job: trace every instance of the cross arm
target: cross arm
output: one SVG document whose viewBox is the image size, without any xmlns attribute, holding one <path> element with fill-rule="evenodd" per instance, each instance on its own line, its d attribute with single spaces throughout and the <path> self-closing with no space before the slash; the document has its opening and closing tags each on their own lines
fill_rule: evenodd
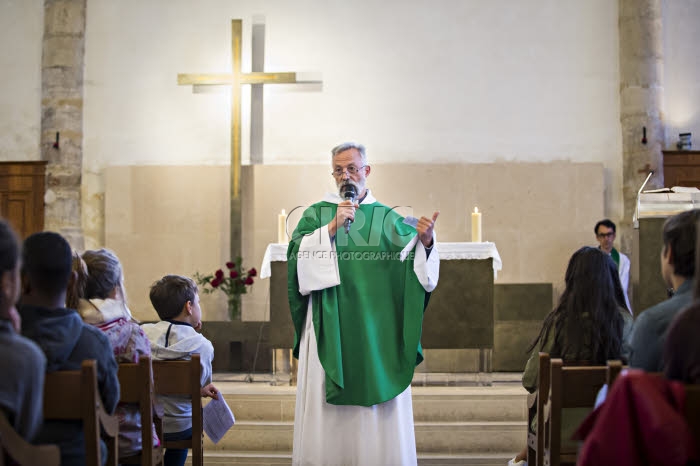
<svg viewBox="0 0 700 466">
<path fill-rule="evenodd" d="M 178 74 L 177 80 L 179 85 L 230 85 L 234 84 L 234 75 L 230 73 L 224 73 L 220 74 Z"/>
<path fill-rule="evenodd" d="M 232 85 L 236 83 L 236 78 L 234 74 L 228 73 L 220 74 L 178 74 L 178 85 Z M 262 72 L 252 72 L 239 75 L 239 84 L 254 84 L 293 83 L 297 82 L 296 73 L 292 72 L 282 72 L 278 73 Z"/>
</svg>

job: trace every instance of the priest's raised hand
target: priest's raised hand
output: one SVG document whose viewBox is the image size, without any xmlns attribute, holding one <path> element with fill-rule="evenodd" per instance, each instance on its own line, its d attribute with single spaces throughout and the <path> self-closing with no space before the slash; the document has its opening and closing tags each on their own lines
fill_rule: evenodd
<svg viewBox="0 0 700 466">
<path fill-rule="evenodd" d="M 433 240 L 434 226 L 437 219 L 439 215 L 439 211 L 435 211 L 431 219 L 430 218 L 423 216 L 419 219 L 416 229 L 418 233 L 419 238 L 424 246 L 424 247 L 429 248 L 433 246 Z"/>
</svg>

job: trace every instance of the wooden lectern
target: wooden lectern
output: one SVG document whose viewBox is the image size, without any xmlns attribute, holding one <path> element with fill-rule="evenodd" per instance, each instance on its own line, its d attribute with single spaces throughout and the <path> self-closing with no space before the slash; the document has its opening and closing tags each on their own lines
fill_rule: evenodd
<svg viewBox="0 0 700 466">
<path fill-rule="evenodd" d="M 641 193 L 638 200 L 637 217 L 635 224 L 633 254 L 631 268 L 633 289 L 632 306 L 636 316 L 648 308 L 668 298 L 667 289 L 661 274 L 661 262 L 660 258 L 663 245 L 662 232 L 664 223 L 667 218 L 687 210 L 700 208 L 700 192 L 655 192 L 653 193 Z"/>
</svg>

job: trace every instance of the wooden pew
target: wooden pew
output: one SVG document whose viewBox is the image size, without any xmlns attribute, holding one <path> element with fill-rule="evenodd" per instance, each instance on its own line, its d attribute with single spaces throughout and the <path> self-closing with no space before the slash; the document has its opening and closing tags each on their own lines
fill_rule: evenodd
<svg viewBox="0 0 700 466">
<path fill-rule="evenodd" d="M 686 384 L 685 387 L 686 394 L 685 413 L 685 417 L 689 427 L 693 435 L 696 449 L 700 451 L 700 385 L 694 385 Z"/>
<path fill-rule="evenodd" d="M 577 449 L 562 447 L 561 431 L 562 423 L 562 409 L 569 408 L 593 408 L 598 391 L 605 384 L 607 375 L 607 366 L 564 366 L 562 359 L 552 359 L 550 363 L 550 395 L 548 404 L 546 408 L 545 429 L 547 437 L 544 449 L 544 464 L 548 466 L 558 466 L 562 464 L 576 464 Z"/>
<path fill-rule="evenodd" d="M 150 357 L 141 356 L 138 363 L 119 363 L 118 376 L 120 387 L 120 402 L 125 403 L 138 404 L 141 418 L 141 429 L 142 449 L 141 453 L 129 456 L 119 456 L 118 463 L 123 464 L 139 464 L 145 466 L 163 465 L 163 451 L 162 446 L 154 446 L 152 431 L 155 417 L 156 423 L 156 429 L 159 439 L 163 440 L 162 429 L 162 411 L 159 405 L 156 409 L 152 368 Z M 154 411 L 160 411 L 160 418 L 154 415 Z M 145 455 L 144 452 L 152 452 Z"/>
<path fill-rule="evenodd" d="M 0 415 L 0 466 L 4 466 L 7 459 L 9 464 L 15 464 L 21 466 L 32 466 L 36 465 L 49 466 L 60 466 L 60 451 L 57 445 L 32 445 L 19 435 L 9 423 L 4 414 Z"/>
<path fill-rule="evenodd" d="M 200 380 L 201 374 L 200 355 L 195 353 L 190 360 L 153 360 L 152 364 L 156 395 L 187 395 L 191 398 L 192 408 L 192 435 L 191 439 L 179 441 L 163 441 L 164 448 L 186 448 L 192 450 L 192 466 L 203 466 L 203 431 L 202 404 Z"/>
<path fill-rule="evenodd" d="M 101 429 L 106 434 L 109 452 L 116 452 L 117 448 L 118 422 L 117 418 L 108 414 L 104 409 L 97 385 L 97 362 L 93 360 L 84 360 L 80 370 L 51 372 L 46 374 L 44 389 L 44 402 L 43 411 L 45 420 L 73 420 L 82 421 L 85 440 L 86 458 L 86 466 L 101 466 L 100 441 L 100 435 Z M 107 465 L 117 466 L 117 457 L 111 453 Z"/>
<path fill-rule="evenodd" d="M 541 466 L 543 463 L 543 458 L 545 438 L 545 430 L 544 414 L 545 406 L 549 398 L 550 382 L 550 357 L 548 353 L 539 352 L 538 390 L 528 396 L 527 455 L 527 459 L 528 465 L 535 466 Z M 536 432 L 531 432 L 530 427 L 534 418 L 537 418 L 537 423 Z"/>
<path fill-rule="evenodd" d="M 622 361 L 618 360 L 608 360 L 607 364 L 606 383 L 609 391 L 612 388 L 613 384 L 616 379 L 620 374 L 623 369 Z"/>
</svg>

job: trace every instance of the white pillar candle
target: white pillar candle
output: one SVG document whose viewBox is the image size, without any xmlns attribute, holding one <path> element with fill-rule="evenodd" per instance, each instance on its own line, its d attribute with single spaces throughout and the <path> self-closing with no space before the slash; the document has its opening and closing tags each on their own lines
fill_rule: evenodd
<svg viewBox="0 0 700 466">
<path fill-rule="evenodd" d="M 287 237 L 286 226 L 286 222 L 287 218 L 284 208 L 278 216 L 278 243 L 283 244 L 288 243 Z"/>
<path fill-rule="evenodd" d="M 478 207 L 475 207 L 474 211 L 471 215 L 471 238 L 472 242 L 482 242 L 482 213 L 478 212 Z"/>
</svg>

